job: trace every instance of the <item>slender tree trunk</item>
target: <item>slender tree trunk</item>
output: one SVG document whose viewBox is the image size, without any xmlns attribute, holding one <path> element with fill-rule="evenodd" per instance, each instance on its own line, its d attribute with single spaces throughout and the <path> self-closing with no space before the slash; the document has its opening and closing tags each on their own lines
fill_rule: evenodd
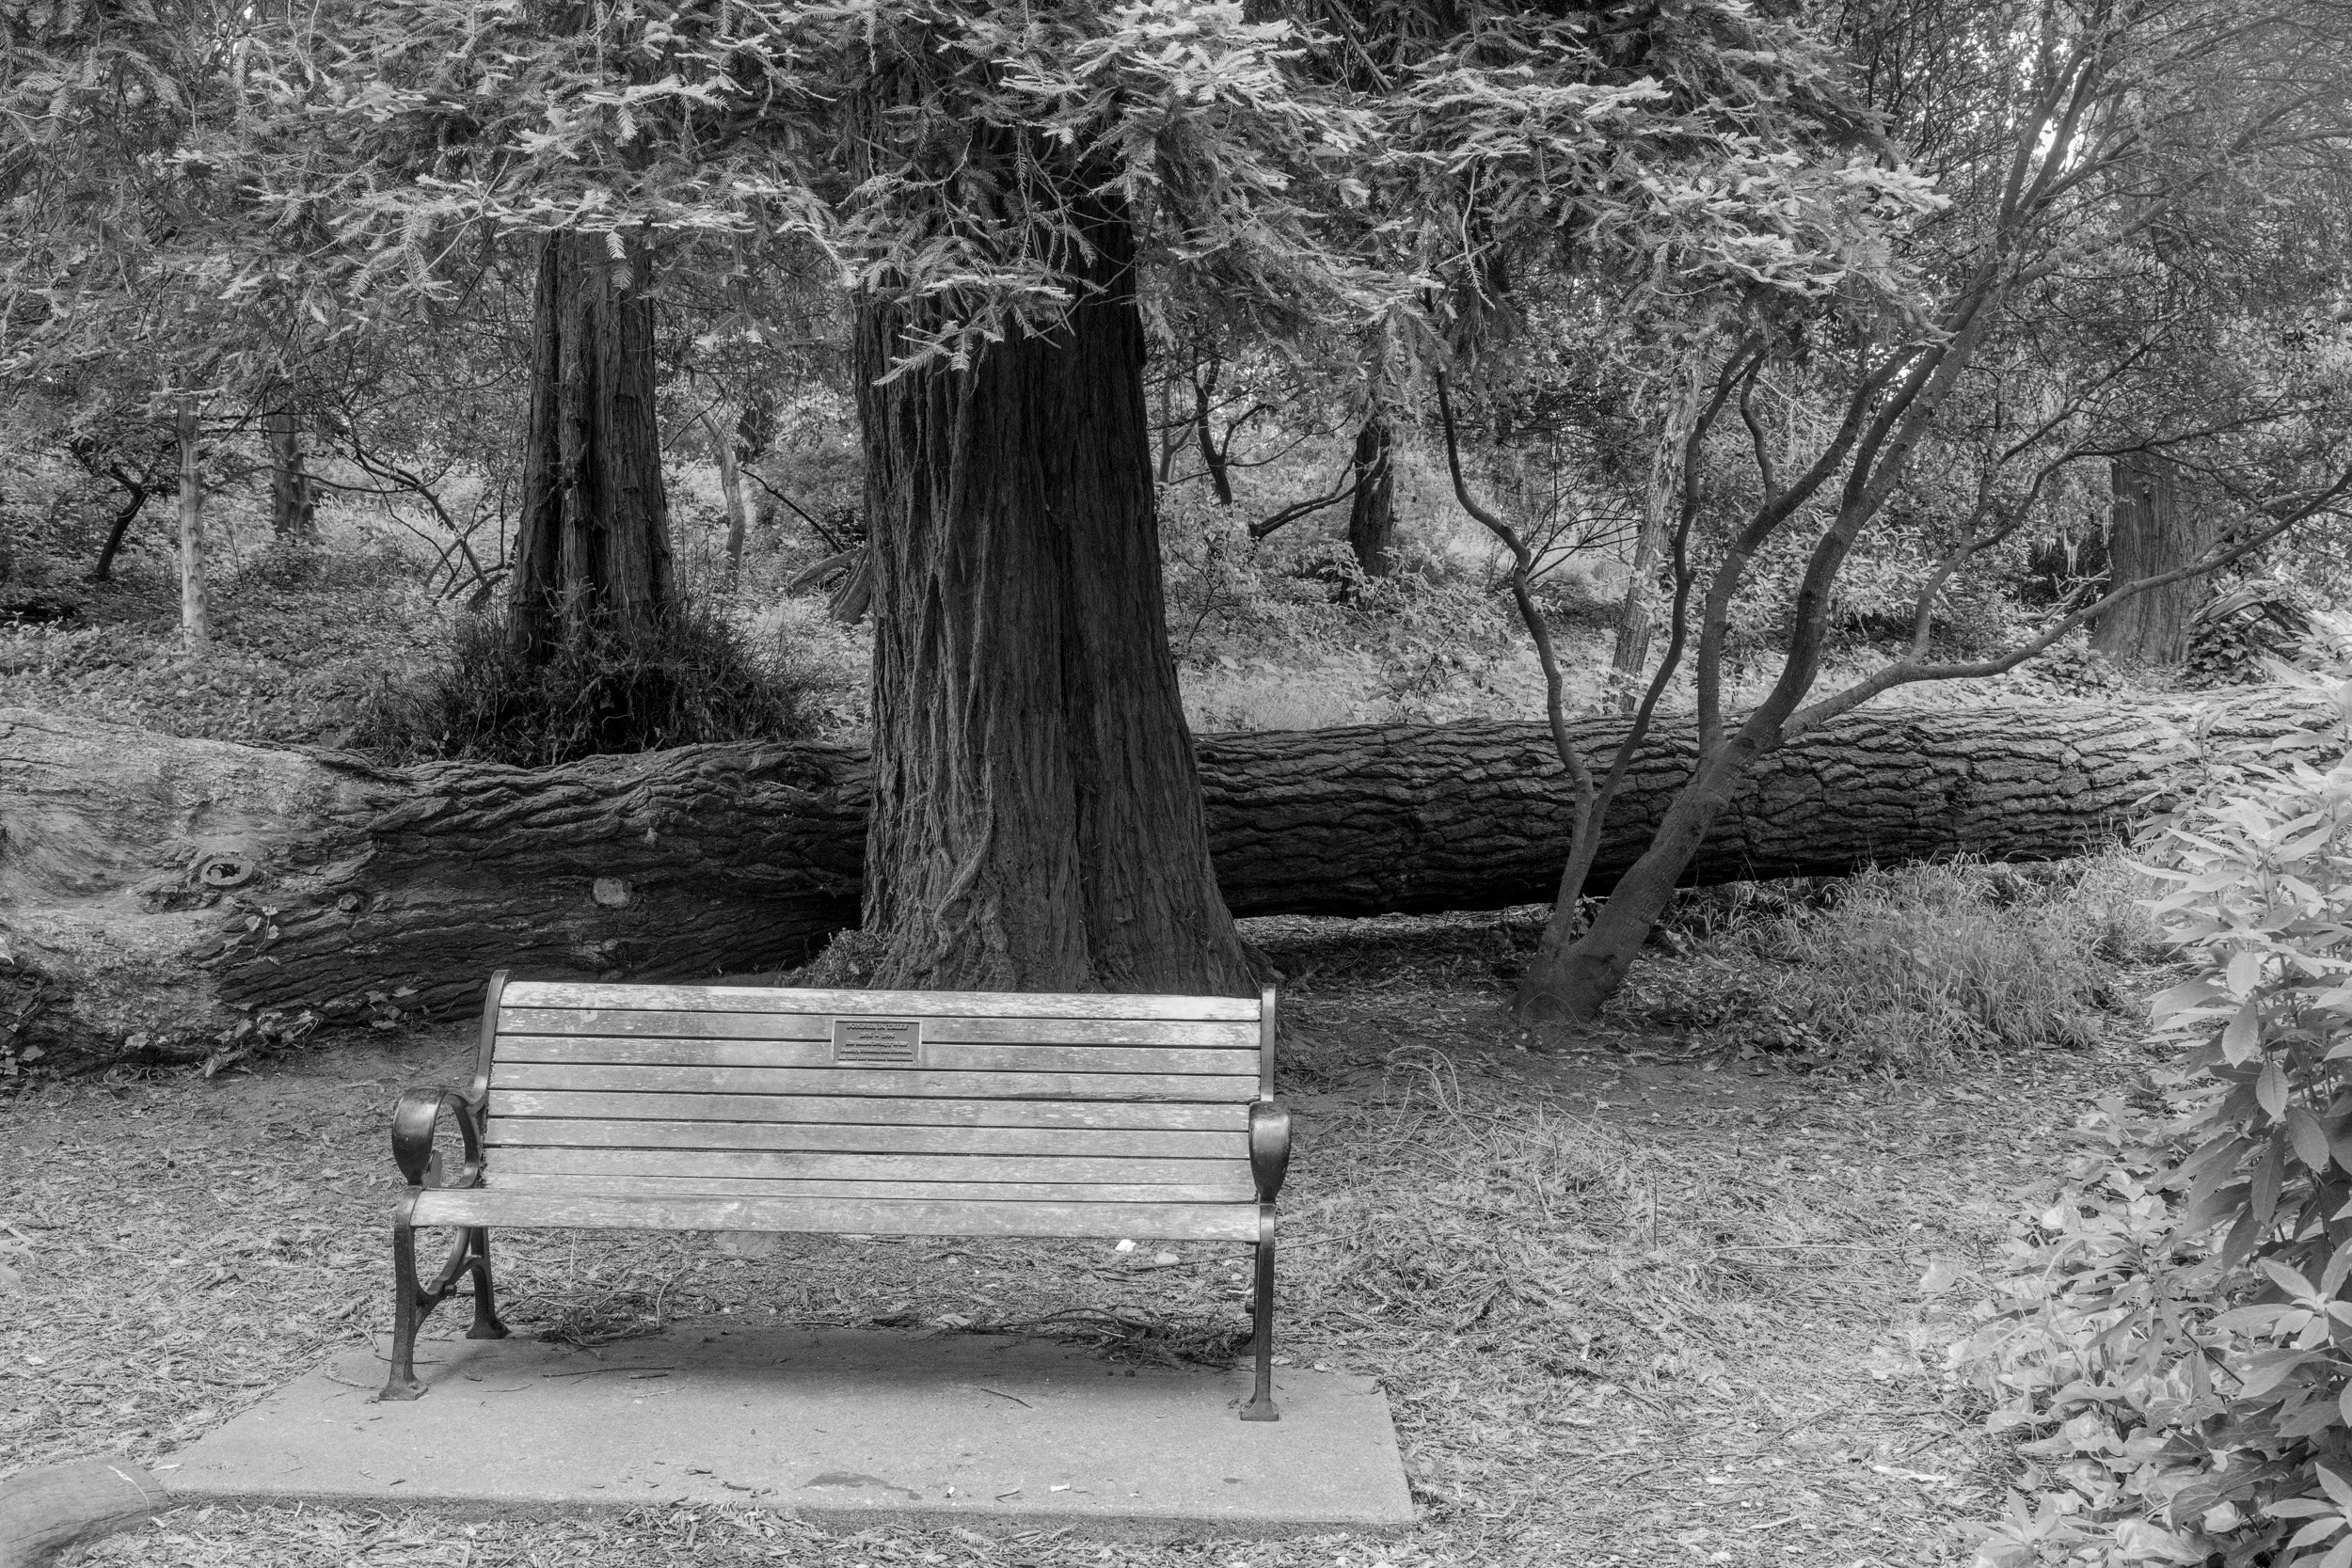
<svg viewBox="0 0 2352 1568">
<path fill-rule="evenodd" d="M 1722 811 L 1738 796 L 1759 750 L 1735 735 L 1674 798 L 1643 853 L 1615 883 L 1590 927 L 1567 947 L 1540 949 L 1522 977 L 1515 1002 L 1515 1015 L 1526 1022 L 1590 1022 L 1619 989 L 1645 942 L 1667 908 Z"/>
<path fill-rule="evenodd" d="M 883 944 L 875 986 L 951 989 L 1247 993 L 1250 977 L 1206 851 L 1200 777 L 1181 705 L 1165 626 L 1132 237 L 1122 213 L 1096 212 L 1089 225 L 1088 293 L 1061 330 L 985 346 L 966 372 L 928 366 L 879 383 L 922 325 L 896 307 L 862 306 L 855 339 L 874 576 L 874 793 L 867 848 L 864 927 Z"/>
<path fill-rule="evenodd" d="M 1671 528 L 1674 511 L 1681 498 L 1686 442 L 1698 402 L 1698 366 L 1694 360 L 1678 377 L 1677 390 L 1661 413 L 1632 562 L 1627 582 L 1612 662 L 1615 705 L 1620 712 L 1631 714 L 1637 705 L 1655 626 L 1654 601 L 1658 589 L 1659 559 Z"/>
<path fill-rule="evenodd" d="M 273 536 L 279 541 L 310 539 L 313 532 L 315 497 L 305 465 L 298 428 L 291 411 L 280 408 L 264 413 L 264 433 L 271 458 L 270 481 Z"/>
<path fill-rule="evenodd" d="M 190 653 L 202 653 L 209 648 L 210 635 L 199 451 L 201 427 L 198 401 L 193 395 L 183 395 L 178 404 L 174 426 L 179 450 L 178 509 L 181 577 L 182 626 L 183 644 Z"/>
<path fill-rule="evenodd" d="M 1218 372 L 1217 361 L 1211 359 L 1209 378 L 1204 382 L 1196 375 L 1194 382 L 1196 407 L 1194 425 L 1199 450 L 1205 466 L 1218 506 L 1232 505 L 1233 496 L 1227 459 L 1214 438 L 1211 400 Z"/>
<path fill-rule="evenodd" d="M 736 439 L 712 410 L 702 416 L 719 466 L 723 500 L 728 523 L 725 543 L 728 579 L 732 582 L 739 578 L 748 525 L 748 517 Z"/>
<path fill-rule="evenodd" d="M 1361 570 L 1367 577 L 1383 578 L 1392 573 L 1394 531 L 1392 443 L 1391 430 L 1383 415 L 1375 411 L 1359 431 L 1352 458 L 1354 486 L 1348 526 L 1348 542 Z"/>
<path fill-rule="evenodd" d="M 646 289 L 648 259 L 638 245 L 616 259 L 605 235 L 558 232 L 541 240 L 534 308 L 532 387 L 520 521 L 510 601 L 509 635 L 519 650 L 543 658 L 562 641 L 596 626 L 649 625 L 668 610 L 675 594 L 655 404 L 654 306 Z"/>
<path fill-rule="evenodd" d="M 2155 454 L 2137 452 L 2115 458 L 2109 467 L 2112 499 L 2108 543 L 2111 584 L 2117 585 L 2179 569 L 2198 560 L 2215 542 L 2213 531 L 2196 507 L 2183 505 L 2177 470 L 2169 461 Z M 2138 594 L 2102 615 L 2091 632 L 2090 646 L 2122 666 L 2175 671 L 2187 660 L 2194 613 L 2212 593 L 2210 578 L 2198 577 Z"/>
<path fill-rule="evenodd" d="M 128 479 L 117 472 L 118 482 L 123 483 L 128 496 L 126 502 L 115 515 L 89 578 L 93 583 L 110 581 L 112 567 L 129 529 L 142 510 L 151 492 L 142 481 Z"/>
<path fill-rule="evenodd" d="M 1159 452 L 1156 468 L 1156 482 L 1164 485 L 1172 481 L 1177 454 L 1182 449 L 1184 436 L 1174 421 L 1172 407 L 1173 376 L 1163 376 L 1159 384 Z"/>
</svg>

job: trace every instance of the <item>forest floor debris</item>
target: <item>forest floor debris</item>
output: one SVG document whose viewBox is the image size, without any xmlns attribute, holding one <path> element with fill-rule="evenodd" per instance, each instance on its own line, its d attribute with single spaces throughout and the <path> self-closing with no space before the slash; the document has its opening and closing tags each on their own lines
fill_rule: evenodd
<svg viewBox="0 0 2352 1568">
<path fill-rule="evenodd" d="M 775 1514 L 671 1508 L 588 1520 L 466 1522 L 431 1512 L 184 1509 L 100 1548 L 91 1561 L 178 1565 L 872 1562 L 1187 1565 L 1788 1563 L 1842 1567 L 1963 1561 L 1956 1526 L 1996 1513 L 2009 1462 L 1939 1369 L 1949 1323 L 2086 1101 L 2123 1090 L 2148 1060 L 2124 1044 L 2010 1055 L 1933 1077 L 1809 1071 L 1616 1028 L 1539 1053 L 1516 1050 L 1472 917 L 1423 921 L 1253 923 L 1252 938 L 1293 971 L 1281 1094 L 1300 1113 L 1302 1154 L 1286 1193 L 1280 1351 L 1298 1361 L 1376 1374 L 1388 1388 L 1422 1522 L 1402 1540 L 1107 1544 L 1064 1534 L 987 1540 L 914 1527 L 828 1535 Z M 153 1465 L 341 1346 L 382 1338 L 390 1316 L 385 1226 L 397 1185 L 384 1145 L 387 1109 L 401 1086 L 463 1076 L 466 1031 L 449 1026 L 386 1042 L 326 1045 L 253 1073 L 55 1083 L 0 1103 L 0 1292 L 15 1298 L 0 1340 L 0 1445 L 9 1467 L 118 1452 Z M 516 1232 L 499 1237 L 503 1309 L 518 1327 L 593 1346 L 675 1320 L 992 1327 L 1077 1337 L 1113 1356 L 1227 1358 L 1246 1337 L 1246 1251 L 1188 1244 L 785 1236 L 769 1247 L 685 1236 Z"/>
</svg>

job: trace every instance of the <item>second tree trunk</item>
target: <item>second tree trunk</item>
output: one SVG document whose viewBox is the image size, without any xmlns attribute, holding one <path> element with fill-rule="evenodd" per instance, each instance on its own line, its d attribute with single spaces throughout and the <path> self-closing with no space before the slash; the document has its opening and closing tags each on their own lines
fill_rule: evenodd
<svg viewBox="0 0 2352 1568">
<path fill-rule="evenodd" d="M 1352 456 L 1353 489 L 1348 528 L 1349 544 L 1361 571 L 1368 577 L 1388 577 L 1393 570 L 1394 515 L 1391 433 L 1385 420 L 1376 414 L 1360 427 Z"/>
<path fill-rule="evenodd" d="M 2177 471 L 2169 461 L 2153 454 L 2134 453 L 2114 459 L 2111 468 L 2112 502 L 2108 546 L 2111 587 L 2181 569 L 2201 558 L 2213 543 L 2212 531 L 2193 504 L 2184 506 Z M 2197 577 L 2145 591 L 2101 615 L 2090 637 L 2090 646 L 2123 666 L 2157 670 L 2177 669 L 2188 660 L 2195 612 L 2212 593 L 2210 578 Z"/>
<path fill-rule="evenodd" d="M 557 232 L 542 240 L 534 306 L 530 420 L 509 626 L 516 647 L 543 658 L 563 640 L 590 630 L 650 626 L 670 608 L 675 590 L 655 403 L 654 312 L 642 253 L 621 253 L 609 235 Z"/>
</svg>

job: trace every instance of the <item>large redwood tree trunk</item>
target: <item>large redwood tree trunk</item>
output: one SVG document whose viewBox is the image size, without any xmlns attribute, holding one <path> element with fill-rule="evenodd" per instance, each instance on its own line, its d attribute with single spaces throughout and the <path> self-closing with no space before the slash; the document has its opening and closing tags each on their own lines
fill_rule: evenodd
<svg viewBox="0 0 2352 1568">
<path fill-rule="evenodd" d="M 1198 773 L 1167 644 L 1143 375 L 1145 341 L 1133 290 L 1131 237 L 1120 215 L 1101 213 L 1089 228 L 1095 253 L 1081 280 L 1090 292 L 1054 335 L 1018 334 L 979 350 L 967 371 L 930 365 L 882 379 L 911 348 L 911 321 L 899 307 L 866 304 L 856 328 L 876 639 L 873 670 L 874 795 L 867 845 L 865 927 L 883 946 L 874 985 L 933 989 L 1244 993 L 1250 984 L 1238 940 L 1209 865 Z"/>
<path fill-rule="evenodd" d="M 675 596 L 657 420 L 654 304 L 646 291 L 648 258 L 635 245 L 617 258 L 603 234 L 554 232 L 541 239 L 533 314 L 532 388 L 520 520 L 510 599 L 509 634 L 516 647 L 537 657 L 593 627 L 648 624 L 665 612 Z"/>
</svg>

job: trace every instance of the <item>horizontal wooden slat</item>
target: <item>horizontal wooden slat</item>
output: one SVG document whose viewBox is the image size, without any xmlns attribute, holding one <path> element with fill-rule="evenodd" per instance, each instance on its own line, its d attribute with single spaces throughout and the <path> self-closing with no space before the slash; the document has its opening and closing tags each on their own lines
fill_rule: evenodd
<svg viewBox="0 0 2352 1568">
<path fill-rule="evenodd" d="M 601 1177 L 563 1175 L 501 1174 L 493 1171 L 486 1184 L 494 1191 L 620 1197 L 669 1197 L 687 1196 L 779 1197 L 884 1198 L 903 1200 L 1104 1203 L 1242 1203 L 1253 1200 L 1253 1190 L 1248 1179 L 1216 1184 L 1182 1185 L 1075 1184 L 771 1180 L 729 1178 Z"/>
<path fill-rule="evenodd" d="M 1254 1203 L 1216 1204 L 1162 1203 L 1148 1204 L 694 1196 L 640 1198 L 470 1188 L 425 1191 L 416 1197 L 409 1216 L 417 1225 L 441 1227 L 479 1226 L 611 1229 L 730 1230 L 955 1236 L 1007 1235 L 1254 1241 L 1259 1235 L 1259 1206 Z"/>
<path fill-rule="evenodd" d="M 1246 1130 L 1248 1111 L 1244 1102 L 1158 1102 L 1139 1101 L 914 1099 L 813 1094 L 803 1096 L 601 1092 L 502 1088 L 491 1094 L 487 1107 L 495 1126 L 501 1119 L 547 1117 L 663 1121 L 705 1121 L 761 1124 L 834 1122 L 840 1124 L 1090 1127 L 1129 1130 L 1207 1131 Z"/>
<path fill-rule="evenodd" d="M 811 1013 L 922 1017 L 1050 1017 L 1088 1019 L 1259 1021 L 1261 1005 L 1256 998 L 946 991 L 918 992 L 509 981 L 501 992 L 501 1006 L 522 1007 L 595 1007 L 661 1011 Z"/>
<path fill-rule="evenodd" d="M 1183 1183 L 1221 1180 L 1248 1171 L 1246 1161 L 992 1155 L 512 1148 L 501 1151 L 489 1162 L 493 1170 L 528 1174 L 745 1177 L 917 1181 L 985 1181 Z"/>
<path fill-rule="evenodd" d="M 914 1069 L 764 1069 L 514 1063 L 500 1061 L 492 1067 L 491 1088 L 626 1092 L 648 1094 L 850 1095 L 889 1098 L 955 1098 L 1227 1101 L 1254 1099 L 1260 1084 L 1255 1076 L 1197 1074 L 1050 1072 L 966 1072 Z"/>
<path fill-rule="evenodd" d="M 497 1062 L 771 1068 L 832 1066 L 834 1046 L 830 1040 L 756 1040 L 569 1037 L 514 1035 L 499 1039 Z M 936 1070 L 1210 1074 L 1239 1077 L 1257 1073 L 1257 1052 L 1179 1048 L 943 1043 L 926 1040 L 922 1047 L 923 1067 Z"/>
<path fill-rule="evenodd" d="M 501 1006 L 497 1027 L 500 1035 L 565 1035 L 745 1039 L 830 1039 L 833 1013 L 797 1014 Z M 925 1017 L 926 1039 L 960 1043 L 1168 1046 L 1257 1051 L 1260 1045 L 1256 1022 L 1095 1019 Z"/>
<path fill-rule="evenodd" d="M 485 1139 L 493 1149 L 528 1148 L 736 1149 L 746 1150 L 1079 1156 L 1247 1160 L 1247 1133 L 1239 1131 L 1169 1131 L 1066 1127 L 1020 1127 L 953 1125 L 867 1125 L 827 1122 L 769 1123 L 518 1117 L 499 1115 L 489 1119 Z"/>
</svg>

